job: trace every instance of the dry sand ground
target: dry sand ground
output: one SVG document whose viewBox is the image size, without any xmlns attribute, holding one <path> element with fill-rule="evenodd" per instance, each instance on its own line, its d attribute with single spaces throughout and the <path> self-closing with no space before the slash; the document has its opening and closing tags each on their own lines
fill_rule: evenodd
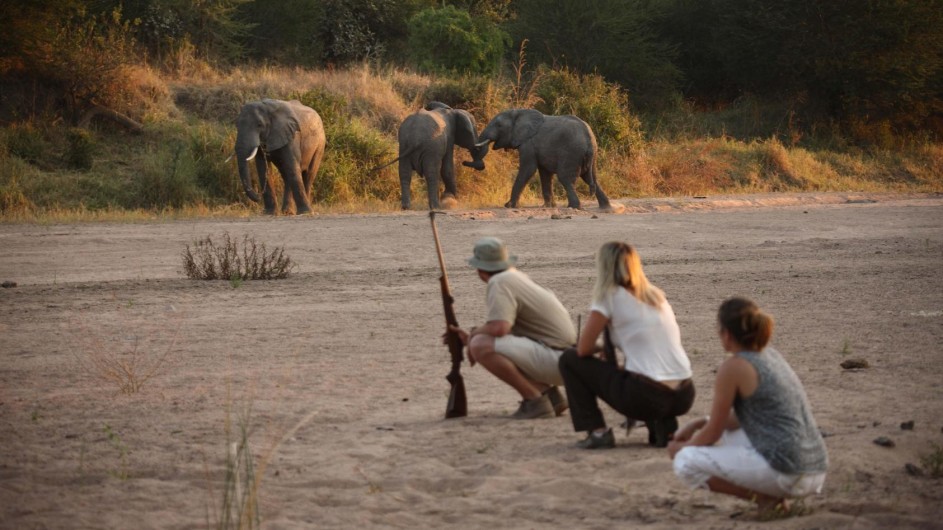
<svg viewBox="0 0 943 530">
<path fill-rule="evenodd" d="M 773 343 L 787 356 L 805 385 L 830 451 L 832 465 L 824 494 L 807 502 L 809 516 L 759 523 L 744 502 L 686 489 L 674 478 L 665 451 L 645 446 L 646 430 L 617 434 L 617 449 L 597 452 L 577 451 L 569 417 L 521 422 L 505 418 L 516 406 L 516 395 L 480 369 L 465 367 L 470 416 L 445 422 L 447 355 L 438 338 L 443 326 L 432 235 L 425 213 L 44 226 L 0 225 L 0 279 L 20 284 L 0 293 L 0 528 L 204 528 L 218 520 L 228 443 L 226 425 L 248 417 L 251 449 L 263 479 L 259 488 L 262 527 L 547 528 L 679 527 L 850 528 L 939 528 L 943 519 L 943 480 L 908 475 L 904 468 L 943 442 L 943 196 L 824 194 L 626 201 L 625 215 L 538 209 L 457 211 L 438 221 L 460 320 L 466 326 L 482 323 L 484 286 L 463 262 L 479 236 L 499 235 L 519 257 L 521 269 L 556 292 L 575 318 L 588 307 L 595 249 L 606 240 L 623 239 L 638 245 L 651 280 L 665 290 L 676 312 L 699 392 L 692 416 L 709 410 L 714 370 L 723 359 L 713 328 L 715 308 L 729 294 L 752 296 L 778 319 Z M 299 266 L 288 280 L 244 283 L 190 281 L 183 276 L 180 253 L 194 239 L 225 232 L 284 247 Z M 89 365 L 93 359 L 121 357 L 136 344 L 141 372 L 166 352 L 166 361 L 136 394 L 126 395 Z M 846 372 L 838 364 L 854 356 L 868 359 L 871 368 Z M 897 442 L 892 449 L 872 443 L 880 435 Z M 611 425 L 621 419 L 607 409 Z M 899 428 L 913 419 L 913 431 Z"/>
</svg>

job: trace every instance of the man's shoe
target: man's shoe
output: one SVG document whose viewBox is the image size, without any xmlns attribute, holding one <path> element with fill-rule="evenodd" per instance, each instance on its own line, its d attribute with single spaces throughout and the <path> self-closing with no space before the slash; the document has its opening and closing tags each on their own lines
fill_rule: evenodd
<svg viewBox="0 0 943 530">
<path fill-rule="evenodd" d="M 614 435 L 611 428 L 606 430 L 603 434 L 599 435 L 592 431 L 590 431 L 585 439 L 577 443 L 577 447 L 585 449 L 615 448 L 615 444 Z"/>
<path fill-rule="evenodd" d="M 559 388 L 555 386 L 550 386 L 544 393 L 549 399 L 553 408 L 555 415 L 558 416 L 562 415 L 568 408 L 568 403 L 566 397 L 560 392 Z"/>
<path fill-rule="evenodd" d="M 649 445 L 656 447 L 667 447 L 672 435 L 678 430 L 678 422 L 676 417 L 672 416 L 647 422 L 646 425 L 649 430 L 649 438 L 648 436 Z"/>
<path fill-rule="evenodd" d="M 522 400 L 518 409 L 511 417 L 515 419 L 536 419 L 554 416 L 554 409 L 549 398 L 546 394 L 543 394 L 536 398 Z"/>
</svg>

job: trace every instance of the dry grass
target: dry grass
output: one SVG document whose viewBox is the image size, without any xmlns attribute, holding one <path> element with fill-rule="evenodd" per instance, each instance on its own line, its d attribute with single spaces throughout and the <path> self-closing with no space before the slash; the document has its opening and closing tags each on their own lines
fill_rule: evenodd
<svg viewBox="0 0 943 530">
<path fill-rule="evenodd" d="M 312 70 L 258 66 L 219 71 L 194 63 L 173 77 L 142 66 L 134 68 L 134 87 L 149 134 L 118 144 L 98 135 L 93 167 L 84 173 L 64 168 L 60 135 L 51 128 L 10 127 L 0 131 L 0 222 L 60 223 L 105 221 L 138 222 L 197 217 L 247 217 L 259 214 L 259 206 L 247 203 L 239 186 L 235 164 L 222 164 L 231 149 L 234 133 L 231 123 L 245 101 L 266 97 L 281 98 L 300 97 L 332 107 L 324 112 L 330 133 L 326 157 L 314 185 L 315 213 L 390 212 L 399 208 L 399 181 L 395 166 L 371 174 L 370 168 L 396 157 L 396 133 L 403 118 L 420 107 L 432 93 L 467 99 L 480 130 L 491 116 L 509 107 L 537 105 L 538 71 L 528 70 L 523 47 L 512 75 L 493 79 L 454 79 L 421 75 L 400 69 L 363 65 L 345 69 Z M 708 115 L 687 112 L 680 126 L 672 116 L 655 117 L 660 136 L 644 140 L 628 149 L 618 145 L 599 152 L 597 174 L 603 187 L 612 198 L 804 191 L 858 191 L 943 192 L 943 144 L 912 142 L 892 150 L 856 148 L 838 140 L 819 146 L 796 135 L 774 134 L 762 139 L 736 139 L 716 130 L 755 115 L 742 110 L 738 114 Z M 460 207 L 499 207 L 507 201 L 518 164 L 517 152 L 493 151 L 487 156 L 485 172 L 475 172 L 460 165 L 470 157 L 464 149 L 456 149 L 455 165 Z M 415 208 L 423 208 L 427 201 L 424 181 L 415 174 L 412 186 Z M 541 204 L 537 177 L 533 179 L 521 198 L 524 206 Z M 593 200 L 586 185 L 579 183 L 576 190 L 584 199 Z M 736 130 L 759 130 L 760 122 L 734 126 Z M 283 182 L 273 174 L 270 182 L 278 192 Z M 562 187 L 555 181 L 555 197 L 563 201 Z"/>
<path fill-rule="evenodd" d="M 128 395 L 140 392 L 149 381 L 160 374 L 172 361 L 182 320 L 182 316 L 171 307 L 164 315 L 165 319 L 157 318 L 151 312 L 145 313 L 133 310 L 133 301 L 119 305 L 113 319 L 106 323 L 94 326 L 84 321 L 75 321 L 72 325 L 75 340 L 71 341 L 72 353 L 82 371 L 117 388 L 117 392 Z"/>
<path fill-rule="evenodd" d="M 423 89 L 432 82 L 429 78 L 396 70 L 392 70 L 382 74 L 375 73 L 367 64 L 347 69 L 314 70 L 265 66 L 235 69 L 212 77 L 183 78 L 175 81 L 178 104 L 205 118 L 225 122 L 233 121 L 245 102 L 265 98 L 286 99 L 313 90 L 324 90 L 347 101 L 347 113 L 362 118 L 371 126 L 387 133 L 395 133 L 402 120 L 424 104 L 420 99 Z M 397 89 L 414 96 L 407 102 Z"/>
<path fill-rule="evenodd" d="M 319 413 L 318 409 L 309 410 L 299 419 L 292 424 L 278 423 L 271 415 L 267 421 L 261 423 L 253 413 L 254 404 L 259 395 L 280 404 L 291 402 L 291 389 L 298 374 L 289 370 L 275 374 L 248 374 L 240 381 L 227 379 L 227 396 L 224 423 L 226 447 L 225 467 L 221 491 L 214 491 L 209 469 L 206 469 L 209 499 L 207 514 L 207 527 L 214 526 L 219 529 L 252 529 L 261 527 L 260 495 L 267 469 L 283 444 L 292 438 Z M 299 349 L 295 347 L 290 355 L 297 358 Z M 299 337 L 301 343 L 309 342 L 310 337 Z M 235 396 L 234 386 L 241 394 L 240 398 Z M 261 451 L 253 451 L 251 447 L 262 447 Z"/>
<path fill-rule="evenodd" d="M 218 243 L 214 242 L 210 236 L 194 241 L 192 250 L 189 244 L 182 254 L 184 271 L 188 278 L 204 280 L 228 280 L 233 283 L 245 280 L 267 280 L 287 278 L 294 265 L 290 257 L 286 256 L 282 247 L 275 247 L 269 252 L 264 243 L 257 243 L 254 238 L 247 235 L 243 236 L 241 243 L 225 232 Z"/>
</svg>

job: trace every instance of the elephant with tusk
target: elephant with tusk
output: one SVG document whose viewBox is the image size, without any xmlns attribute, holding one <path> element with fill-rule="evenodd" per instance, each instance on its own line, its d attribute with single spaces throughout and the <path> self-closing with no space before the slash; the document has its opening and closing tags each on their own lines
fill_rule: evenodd
<svg viewBox="0 0 943 530">
<path fill-rule="evenodd" d="M 326 140 L 323 123 L 317 112 L 295 100 L 287 101 L 264 99 L 245 104 L 236 120 L 237 134 L 235 149 L 240 177 L 247 196 L 255 202 L 264 201 L 264 213 L 272 215 L 276 210 L 275 194 L 268 182 L 267 172 L 268 162 L 272 162 L 281 174 L 284 184 L 282 213 L 290 213 L 293 201 L 297 215 L 311 212 L 310 192 L 325 151 Z M 255 160 L 262 196 L 253 189 L 248 163 Z"/>
</svg>

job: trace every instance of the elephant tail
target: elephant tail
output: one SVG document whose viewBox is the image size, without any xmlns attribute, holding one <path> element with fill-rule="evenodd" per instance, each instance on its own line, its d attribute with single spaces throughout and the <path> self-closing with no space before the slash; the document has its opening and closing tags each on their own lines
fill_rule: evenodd
<svg viewBox="0 0 943 530">
<path fill-rule="evenodd" d="M 409 156 L 419 149 L 419 145 L 408 150 L 396 158 L 386 163 L 371 169 L 367 172 L 372 173 L 377 172 L 399 161 L 404 158 Z"/>
</svg>

